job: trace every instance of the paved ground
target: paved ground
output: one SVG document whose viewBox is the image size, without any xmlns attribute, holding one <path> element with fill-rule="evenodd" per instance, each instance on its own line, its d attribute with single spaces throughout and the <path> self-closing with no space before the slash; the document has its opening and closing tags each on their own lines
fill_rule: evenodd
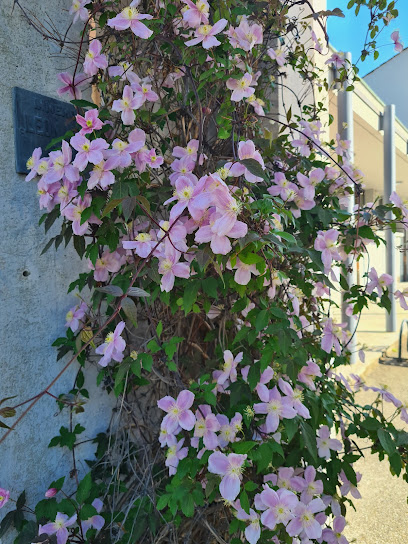
<svg viewBox="0 0 408 544">
<path fill-rule="evenodd" d="M 356 513 L 351 508 L 347 517 L 348 523 L 345 533 L 349 540 L 358 544 L 408 544 L 408 507 L 407 503 L 408 489 L 408 483 L 401 479 L 391 475 L 386 461 L 380 462 L 377 455 L 371 455 L 368 450 L 367 456 L 355 464 L 355 469 L 363 474 L 359 487 L 363 499 L 355 501 L 356 507 Z M 408 401 L 408 367 L 401 367 L 372 363 L 365 373 L 364 378 L 368 385 L 387 384 L 392 393 L 403 401 Z M 372 401 L 374 394 L 367 392 L 363 392 L 358 395 L 358 400 L 363 403 Z M 391 406 L 385 404 L 384 410 L 388 409 L 392 411 Z"/>
<path fill-rule="evenodd" d="M 350 509 L 347 518 L 348 523 L 345 533 L 350 542 L 358 544 L 408 544 L 408 483 L 390 474 L 388 462 L 380 462 L 377 455 L 371 455 L 367 449 L 367 456 L 355 465 L 355 469 L 363 474 L 359 488 L 363 498 L 355 501 L 357 512 Z M 384 351 L 390 356 L 397 356 L 399 327 L 403 319 L 408 319 L 408 312 L 404 312 L 398 305 L 397 313 L 398 329 L 395 333 L 385 333 L 385 311 L 373 307 L 364 312 L 359 324 L 357 337 L 359 344 L 365 345 L 366 364 L 358 363 L 348 368 L 362 376 L 368 385 L 387 385 L 393 394 L 402 401 L 408 401 L 408 366 L 398 366 L 379 364 L 378 360 Z M 368 392 L 361 392 L 358 396 L 359 403 L 371 402 L 376 395 Z M 406 335 L 404 334 L 403 341 L 404 347 L 402 355 L 408 357 L 406 346 Z M 392 410 L 392 405 L 385 404 L 385 410 Z M 400 289 L 407 286 L 406 282 L 397 287 Z"/>
</svg>

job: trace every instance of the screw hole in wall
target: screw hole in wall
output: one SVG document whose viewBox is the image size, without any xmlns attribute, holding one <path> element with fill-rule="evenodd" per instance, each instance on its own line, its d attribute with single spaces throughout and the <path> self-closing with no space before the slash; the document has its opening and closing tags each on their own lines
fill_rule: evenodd
<svg viewBox="0 0 408 544">
<path fill-rule="evenodd" d="M 25 269 L 22 273 L 23 277 L 28 277 L 31 273 L 30 271 L 26 270 Z"/>
</svg>

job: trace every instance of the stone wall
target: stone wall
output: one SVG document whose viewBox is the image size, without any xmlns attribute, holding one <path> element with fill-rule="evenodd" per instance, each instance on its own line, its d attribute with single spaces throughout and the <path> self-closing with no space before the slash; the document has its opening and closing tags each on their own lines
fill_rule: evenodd
<svg viewBox="0 0 408 544">
<path fill-rule="evenodd" d="M 56 360 L 56 349 L 51 347 L 51 343 L 64 333 L 65 313 L 78 301 L 72 294 L 66 295 L 68 285 L 79 269 L 86 267 L 70 247 L 56 251 L 52 248 L 44 256 L 40 255 L 48 239 L 58 233 L 58 224 L 45 236 L 43 226 L 37 226 L 42 213 L 38 208 L 36 182 L 26 183 L 23 176 L 15 173 L 13 135 L 12 87 L 17 86 L 56 98 L 57 72 L 72 68 L 72 59 L 63 58 L 56 44 L 45 40 L 28 23 L 18 6 L 13 7 L 13 0 L 0 0 L 0 168 L 2 240 L 0 258 L 0 287 L 1 299 L 0 322 L 0 399 L 17 394 L 15 402 L 21 402 L 42 391 L 63 366 L 65 362 Z M 50 439 L 57 434 L 60 427 L 69 425 L 68 410 L 58 413 L 55 401 L 49 396 L 39 401 L 31 412 L 0 447 L 0 487 L 9 488 L 14 498 L 25 488 L 31 504 L 42 497 L 52 479 L 68 474 L 71 467 L 71 455 L 60 448 L 47 449 Z M 85 413 L 75 419 L 79 422 L 87 421 L 87 431 L 80 436 L 82 440 L 93 437 L 97 433 L 105 430 L 110 419 L 112 402 L 105 393 L 94 389 L 95 372 L 87 373 L 85 386 L 90 390 L 92 400 L 86 407 Z M 59 30 L 65 32 L 70 18 L 68 14 L 69 0 L 20 0 L 39 20 L 44 21 L 48 15 Z M 74 365 L 51 390 L 54 395 L 70 391 L 78 365 Z M 94 448 L 88 443 L 80 453 L 79 468 L 81 478 L 88 470 L 82 459 L 91 457 Z M 13 540 L 11 535 L 2 539 L 7 544 Z M 7 505 L 0 513 L 0 520 L 7 511 Z"/>
</svg>

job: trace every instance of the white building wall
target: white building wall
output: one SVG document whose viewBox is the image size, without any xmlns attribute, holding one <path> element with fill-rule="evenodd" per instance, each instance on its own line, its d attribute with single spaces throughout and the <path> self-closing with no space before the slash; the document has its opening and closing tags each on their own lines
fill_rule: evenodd
<svg viewBox="0 0 408 544">
<path fill-rule="evenodd" d="M 404 125 L 408 127 L 408 103 L 407 99 L 408 77 L 408 47 L 399 54 L 395 56 L 364 77 L 364 80 L 383 101 L 387 104 L 395 104 L 396 108 L 396 117 L 401 120 Z"/>
<path fill-rule="evenodd" d="M 14 163 L 12 88 L 17 86 L 56 98 L 57 73 L 66 69 L 73 61 L 54 56 L 60 51 L 57 45 L 45 40 L 30 27 L 17 6 L 13 7 L 13 0 L 0 0 L 0 182 L 1 190 L 0 211 L 2 238 L 0 260 L 0 288 L 1 298 L 0 321 L 0 398 L 17 395 L 9 404 L 22 402 L 44 389 L 63 367 L 64 361 L 56 361 L 56 349 L 51 347 L 52 342 L 64 333 L 65 313 L 78 301 L 72 294 L 66 295 L 67 287 L 86 263 L 81 263 L 72 249 L 51 249 L 44 256 L 40 254 L 48 239 L 58 233 L 57 224 L 45 237 L 43 226 L 37 226 L 42 213 L 39 209 L 35 182 L 25 183 L 23 175 L 16 174 Z M 68 480 L 71 467 L 71 454 L 65 449 L 56 448 L 48 449 L 48 442 L 57 434 L 60 427 L 69 425 L 69 415 L 66 409 L 59 415 L 55 401 L 50 397 L 44 397 L 0 447 L 0 486 L 11 490 L 13 499 L 26 488 L 30 503 L 43 498 L 48 484 L 56 478 L 66 475 Z M 75 417 L 75 422 L 86 422 L 87 431 L 81 435 L 81 440 L 94 437 L 96 433 L 106 430 L 111 412 L 111 402 L 104 391 L 95 391 L 95 372 L 87 372 L 85 385 L 90 391 L 92 400 L 86 407 L 85 414 Z M 44 20 L 47 13 L 58 29 L 66 31 L 69 21 L 68 9 L 71 2 L 67 0 L 54 0 L 48 3 L 41 0 L 31 0 L 23 3 L 40 20 Z M 51 390 L 54 395 L 70 391 L 79 365 L 74 364 Z M 82 458 L 90 458 L 95 448 L 89 444 L 80 451 L 79 476 L 83 476 L 88 470 Z M 3 537 L 3 544 L 12 544 L 12 536 Z M 0 511 L 0 521 L 12 503 Z M 4 429 L 0 429 L 0 438 L 5 433 Z"/>
</svg>

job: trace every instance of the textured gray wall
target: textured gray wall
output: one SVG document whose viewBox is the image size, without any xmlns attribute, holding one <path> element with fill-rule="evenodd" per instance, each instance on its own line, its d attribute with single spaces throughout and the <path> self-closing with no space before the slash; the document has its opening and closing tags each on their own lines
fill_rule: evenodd
<svg viewBox="0 0 408 544">
<path fill-rule="evenodd" d="M 56 337 L 64 334 L 65 313 L 78 301 L 72 294 L 66 295 L 68 285 L 84 265 L 70 249 L 56 251 L 52 249 L 44 255 L 39 256 L 47 240 L 59 231 L 56 225 L 45 238 L 43 227 L 37 226 L 41 213 L 37 201 L 36 182 L 25 183 L 24 176 L 15 173 L 14 158 L 12 100 L 12 87 L 17 86 L 56 98 L 56 74 L 70 67 L 72 60 L 57 56 L 59 48 L 44 39 L 30 27 L 17 6 L 12 12 L 13 0 L 0 0 L 0 185 L 1 189 L 0 221 L 2 235 L 0 259 L 0 398 L 18 394 L 14 402 L 20 402 L 34 395 L 45 387 L 64 365 L 63 361 L 56 361 L 56 350 L 50 346 Z M 62 425 L 68 426 L 68 411 L 59 414 L 54 399 L 45 396 L 0 447 L 0 487 L 10 488 L 13 498 L 26 488 L 30 502 L 42 498 L 48 484 L 54 479 L 68 473 L 71 467 L 71 456 L 59 448 L 48 449 L 48 443 Z M 81 439 L 91 438 L 98 432 L 105 430 L 110 418 L 112 402 L 105 393 L 98 391 L 91 394 L 92 400 L 86 407 L 85 415 L 75 418 L 79 422 L 87 421 L 87 431 L 81 435 Z M 70 18 L 68 14 L 69 0 L 20 0 L 21 5 L 28 7 L 42 21 L 47 13 L 59 29 L 65 31 Z M 76 363 L 50 391 L 56 395 L 70 390 L 77 368 Z M 85 386 L 91 391 L 95 382 L 95 371 L 87 373 Z M 80 452 L 86 459 L 90 457 L 93 447 L 88 446 Z M 86 473 L 86 465 L 80 460 L 78 467 L 82 476 Z M 5 544 L 13 541 L 10 536 L 2 539 Z M 0 513 L 1 520 L 10 503 Z"/>
</svg>

